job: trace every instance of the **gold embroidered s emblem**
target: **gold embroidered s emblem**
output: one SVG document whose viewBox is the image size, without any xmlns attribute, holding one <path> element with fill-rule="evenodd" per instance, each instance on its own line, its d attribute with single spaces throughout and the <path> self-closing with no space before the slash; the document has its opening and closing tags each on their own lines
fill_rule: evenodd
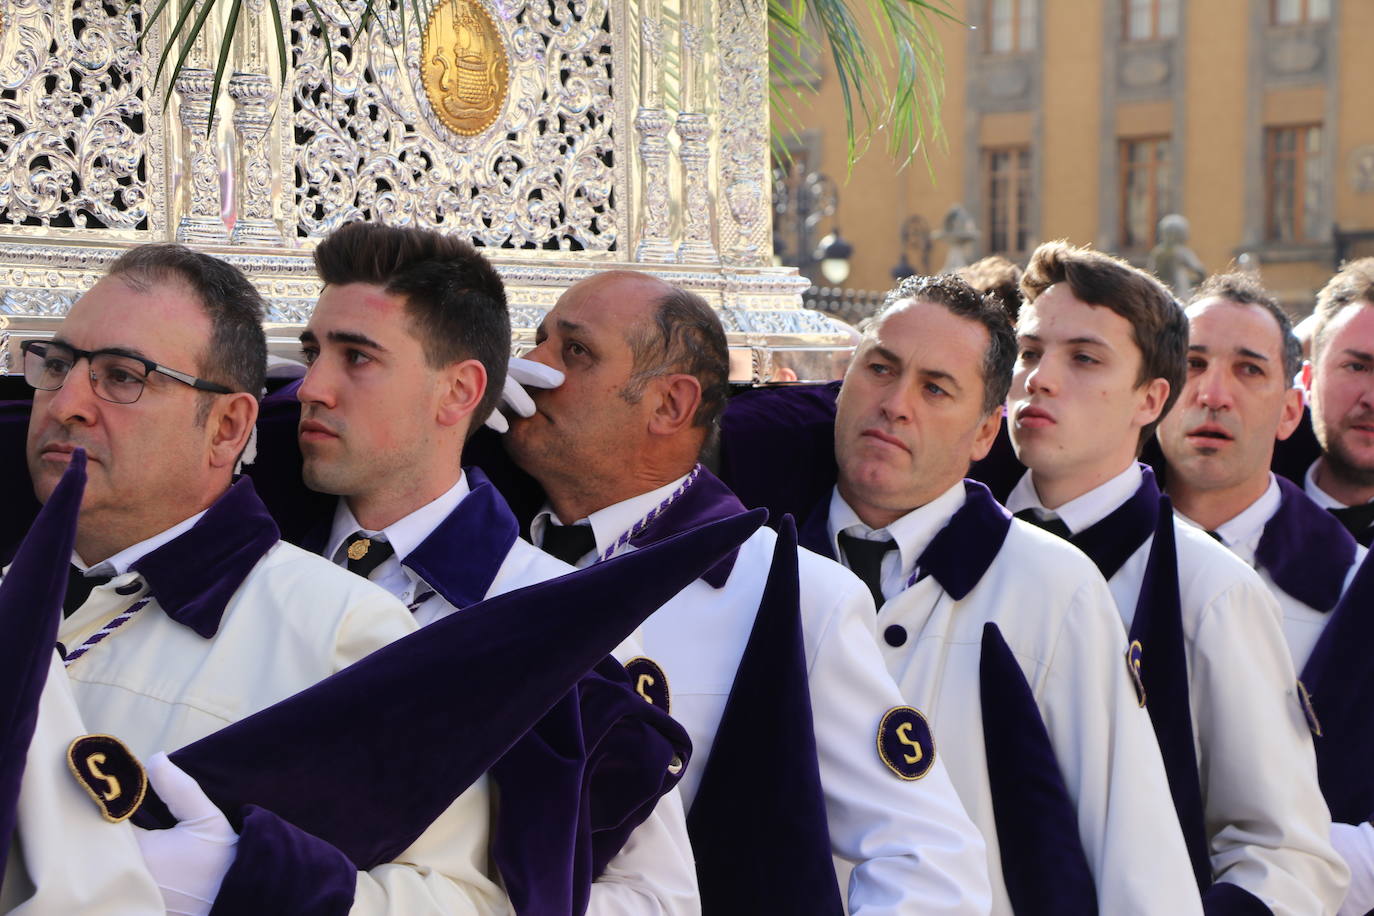
<svg viewBox="0 0 1374 916">
<path fill-rule="evenodd" d="M 122 742 L 110 735 L 88 735 L 75 739 L 69 746 L 67 756 L 68 766 L 80 785 L 96 803 L 106 821 L 117 823 L 130 817 L 141 806 L 147 791 L 146 774 L 140 762 Z"/>
</svg>

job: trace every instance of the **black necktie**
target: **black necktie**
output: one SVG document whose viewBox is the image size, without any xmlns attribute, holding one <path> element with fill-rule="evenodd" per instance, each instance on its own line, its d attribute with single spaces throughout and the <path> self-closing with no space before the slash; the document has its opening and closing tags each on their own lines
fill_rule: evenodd
<svg viewBox="0 0 1374 916">
<path fill-rule="evenodd" d="M 1347 530 L 1363 545 L 1369 546 L 1371 537 L 1374 537 L 1374 530 L 1370 530 L 1374 523 L 1374 503 L 1367 503 L 1349 507 L 1327 509 L 1331 514 L 1338 519 Z"/>
<path fill-rule="evenodd" d="M 881 572 L 884 556 L 897 546 L 892 539 L 877 541 L 853 536 L 842 531 L 838 536 L 838 541 L 849 569 L 854 572 L 869 589 L 873 596 L 876 608 L 881 608 L 885 600 L 882 589 L 882 577 Z"/>
<path fill-rule="evenodd" d="M 83 605 L 94 588 L 109 582 L 114 577 L 110 576 L 86 577 L 76 566 L 72 565 L 69 569 L 69 577 L 63 607 L 64 617 L 68 617 Z"/>
<path fill-rule="evenodd" d="M 369 578 L 372 572 L 387 559 L 394 554 L 394 549 L 388 541 L 378 539 L 377 536 L 369 536 L 358 530 L 344 543 L 347 560 L 347 568 L 352 572 L 365 578 Z"/>
<path fill-rule="evenodd" d="M 1028 508 L 1014 513 L 1014 517 L 1029 523 L 1061 538 L 1067 540 L 1071 538 L 1071 531 L 1063 520 L 1056 516 L 1049 519 L 1044 519 L 1033 509 Z"/>
<path fill-rule="evenodd" d="M 1216 541 L 1226 547 L 1225 541 L 1216 530 L 1206 530 L 1206 534 L 1207 534 Z"/>
<path fill-rule="evenodd" d="M 596 545 L 594 533 L 590 525 L 556 525 L 551 522 L 545 526 L 543 537 L 542 550 L 571 565 L 576 565 L 578 560 L 595 549 Z"/>
</svg>

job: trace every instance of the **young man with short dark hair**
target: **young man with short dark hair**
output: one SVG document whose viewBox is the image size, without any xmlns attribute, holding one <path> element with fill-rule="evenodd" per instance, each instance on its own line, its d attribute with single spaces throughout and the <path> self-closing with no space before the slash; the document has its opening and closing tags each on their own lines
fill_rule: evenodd
<svg viewBox="0 0 1374 916">
<path fill-rule="evenodd" d="M 1174 518 L 1150 471 L 1135 461 L 1141 445 L 1176 400 L 1185 377 L 1189 327 L 1182 309 L 1155 279 L 1112 257 L 1055 241 L 1037 248 L 1021 281 L 1026 300 L 1017 326 L 1020 349 L 1008 403 L 1013 445 L 1028 470 L 1006 503 L 1019 516 L 1061 534 L 1089 555 L 1106 577 L 1131 640 L 1133 658 L 1169 774 L 1170 788 L 1208 912 L 1335 913 L 1345 892 L 1349 872 L 1329 844 L 1329 817 L 1316 783 L 1312 747 L 1275 601 L 1253 570 L 1196 527 Z"/>
</svg>

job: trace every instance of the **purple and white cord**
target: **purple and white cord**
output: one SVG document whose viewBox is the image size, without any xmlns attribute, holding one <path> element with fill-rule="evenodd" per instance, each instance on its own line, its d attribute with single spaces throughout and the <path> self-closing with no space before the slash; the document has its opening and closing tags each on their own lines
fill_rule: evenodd
<svg viewBox="0 0 1374 916">
<path fill-rule="evenodd" d="M 598 558 L 597 562 L 608 560 L 633 539 L 643 532 L 649 525 L 671 505 L 689 490 L 698 477 L 702 469 L 698 462 L 692 469 L 679 487 L 677 488 L 647 514 L 628 529 Z"/>
<path fill-rule="evenodd" d="M 140 599 L 134 603 L 131 607 L 114 618 L 98 631 L 89 637 L 79 646 L 65 655 L 64 660 L 64 666 L 68 667 L 92 648 L 107 638 L 112 633 L 131 619 L 151 601 L 151 596 Z"/>
</svg>

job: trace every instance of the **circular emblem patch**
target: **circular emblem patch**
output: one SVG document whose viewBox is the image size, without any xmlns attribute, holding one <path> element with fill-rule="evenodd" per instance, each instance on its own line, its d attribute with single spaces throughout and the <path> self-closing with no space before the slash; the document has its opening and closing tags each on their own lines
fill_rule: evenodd
<svg viewBox="0 0 1374 916">
<path fill-rule="evenodd" d="M 898 706 L 886 711 L 878 727 L 877 746 L 880 758 L 897 776 L 905 780 L 917 780 L 926 775 L 935 761 L 936 752 L 932 734 L 927 721 L 920 712 L 910 706 Z"/>
<path fill-rule="evenodd" d="M 1312 734 L 1317 737 L 1322 737 L 1323 733 L 1312 702 L 1311 696 L 1302 681 L 1298 680 L 1296 684 L 1298 697 Z"/>
<path fill-rule="evenodd" d="M 1143 656 L 1143 649 L 1140 640 L 1133 640 L 1129 646 L 1125 656 L 1126 665 L 1137 695 L 1138 705 L 1143 708 L 1146 704 L 1146 694 L 1141 671 Z"/>
<path fill-rule="evenodd" d="M 116 738 L 106 735 L 90 735 L 75 739 L 68 748 L 68 765 L 82 787 L 95 801 L 107 821 L 117 823 L 130 817 L 142 803 L 147 790 L 146 774 L 141 764 L 128 748 Z"/>
<path fill-rule="evenodd" d="M 654 661 L 645 657 L 635 657 L 624 664 L 634 690 L 649 703 L 658 707 L 665 712 L 670 712 L 670 691 L 667 677 L 662 668 Z"/>
</svg>

